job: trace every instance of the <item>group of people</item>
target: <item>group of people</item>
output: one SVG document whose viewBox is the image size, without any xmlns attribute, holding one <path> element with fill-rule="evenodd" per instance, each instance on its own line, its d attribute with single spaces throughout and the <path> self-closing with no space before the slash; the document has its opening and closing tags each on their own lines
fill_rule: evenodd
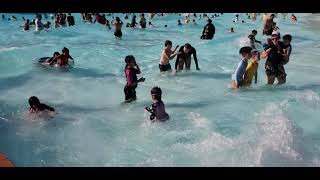
<svg viewBox="0 0 320 180">
<path fill-rule="evenodd" d="M 281 40 L 279 28 L 275 31 L 276 26 L 272 19 L 276 16 L 271 13 L 266 20 L 262 32 L 265 35 L 270 36 L 266 43 L 256 40 L 257 30 L 253 29 L 248 37 L 251 45 L 240 48 L 239 52 L 241 59 L 234 73 L 231 78 L 231 89 L 237 89 L 243 87 L 247 87 L 251 85 L 253 81 L 257 84 L 258 76 L 258 68 L 260 59 L 266 59 L 265 66 L 265 71 L 267 78 L 267 84 L 272 86 L 277 78 L 278 84 L 282 84 L 286 82 L 286 73 L 284 67 L 288 62 L 292 49 L 291 44 L 292 36 L 289 34 L 284 35 Z M 160 73 L 172 72 L 170 61 L 176 58 L 175 65 L 175 71 L 178 72 L 182 70 L 190 70 L 191 64 L 191 57 L 193 56 L 196 67 L 196 70 L 200 70 L 197 57 L 196 49 L 187 43 L 181 46 L 177 45 L 172 51 L 173 44 L 170 40 L 166 40 L 160 58 L 159 67 Z M 133 102 L 137 99 L 136 90 L 139 84 L 145 81 L 144 77 L 139 78 L 137 77 L 141 72 L 134 56 L 130 55 L 125 57 L 125 67 L 124 71 L 126 79 L 126 84 L 124 88 L 125 99 L 125 103 Z M 151 90 L 152 105 L 145 108 L 145 110 L 151 113 L 150 120 L 159 120 L 161 121 L 169 119 L 169 115 L 165 110 L 165 106 L 162 100 L 162 91 L 160 87 L 153 87 Z M 53 57 L 46 59 L 45 62 L 51 65 L 56 64 L 62 67 L 68 65 L 69 59 L 73 59 L 69 53 L 69 49 L 64 47 L 61 53 L 55 52 Z M 112 24 L 116 27 L 114 35 L 119 38 L 122 36 L 121 27 L 123 23 L 118 16 L 111 23 L 106 19 L 104 14 L 102 15 L 95 13 L 96 17 L 93 23 L 97 22 L 103 25 Z M 41 103 L 37 97 L 30 97 L 29 101 L 31 113 L 45 110 L 54 111 L 51 107 Z M 213 39 L 215 32 L 215 28 L 210 18 L 204 13 L 204 17 L 209 23 L 204 27 L 201 39 Z M 146 28 L 146 21 L 143 14 L 141 14 L 139 24 L 141 28 Z M 136 17 L 134 14 L 132 20 L 130 27 L 134 27 L 139 23 L 136 23 Z M 85 21 L 90 21 L 89 14 L 81 13 Z M 263 51 L 259 52 L 255 44 L 258 43 L 263 45 Z M 272 24 L 272 32 L 268 29 L 270 24 Z M 153 17 L 157 14 L 153 13 L 148 15 Z M 126 20 L 128 18 L 126 13 Z M 234 32 L 233 27 L 231 30 Z"/>
<path fill-rule="evenodd" d="M 292 50 L 291 42 L 293 37 L 289 34 L 287 34 L 282 37 L 282 41 L 280 41 L 281 37 L 279 32 L 274 32 L 271 34 L 271 38 L 268 38 L 266 43 L 263 44 L 263 51 L 260 53 L 253 44 L 256 42 L 262 44 L 261 42 L 256 40 L 255 37 L 257 31 L 252 29 L 252 32 L 248 37 L 251 43 L 251 47 L 249 46 L 242 47 L 239 52 L 242 58 L 237 67 L 232 77 L 231 87 L 235 89 L 242 87 L 246 87 L 251 85 L 254 77 L 257 84 L 258 68 L 258 63 L 261 58 L 266 59 L 265 66 L 265 73 L 267 77 L 267 84 L 272 86 L 277 78 L 278 85 L 286 83 L 286 77 L 287 75 L 284 67 L 289 61 Z M 269 17 L 275 17 L 272 13 Z"/>
</svg>

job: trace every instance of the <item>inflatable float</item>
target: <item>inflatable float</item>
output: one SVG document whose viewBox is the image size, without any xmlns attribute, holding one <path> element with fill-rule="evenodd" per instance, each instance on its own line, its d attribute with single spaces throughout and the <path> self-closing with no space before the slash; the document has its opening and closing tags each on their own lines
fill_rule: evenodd
<svg viewBox="0 0 320 180">
<path fill-rule="evenodd" d="M 15 167 L 15 166 L 4 154 L 0 153 L 0 167 Z"/>
</svg>

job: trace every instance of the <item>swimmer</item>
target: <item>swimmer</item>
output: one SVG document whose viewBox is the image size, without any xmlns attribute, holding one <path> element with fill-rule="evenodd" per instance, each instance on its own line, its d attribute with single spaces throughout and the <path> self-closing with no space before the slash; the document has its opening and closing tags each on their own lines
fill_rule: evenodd
<svg viewBox="0 0 320 180">
<path fill-rule="evenodd" d="M 188 43 L 187 43 L 179 49 L 175 65 L 175 69 L 177 72 L 184 69 L 184 65 L 186 70 L 190 70 L 191 64 L 191 56 L 192 54 L 196 65 L 196 70 L 200 70 L 200 69 L 198 65 L 198 61 L 196 51 L 197 50 Z"/>
<path fill-rule="evenodd" d="M 257 83 L 258 71 L 258 67 L 259 63 L 258 63 L 260 59 L 260 54 L 257 50 L 253 50 L 252 53 L 252 60 L 248 63 L 244 76 L 244 85 L 246 86 L 250 86 L 252 83 L 253 77 L 255 77 L 255 84 Z"/>
<path fill-rule="evenodd" d="M 74 26 L 75 25 L 75 21 L 73 15 L 72 17 L 71 13 L 68 13 L 67 20 L 69 26 Z"/>
<path fill-rule="evenodd" d="M 49 63 L 50 64 L 53 60 L 55 58 L 59 56 L 61 54 L 58 52 L 54 52 L 53 57 L 50 58 L 44 61 L 43 63 Z"/>
<path fill-rule="evenodd" d="M 256 49 L 255 44 L 256 43 L 262 44 L 261 43 L 261 41 L 256 40 L 255 37 L 257 34 L 257 30 L 254 29 L 248 37 L 250 40 L 250 42 L 251 48 Z"/>
<path fill-rule="evenodd" d="M 297 18 L 293 13 L 291 16 L 291 21 L 293 22 L 297 22 Z"/>
<path fill-rule="evenodd" d="M 38 18 L 36 18 L 35 23 L 36 27 L 36 31 L 40 31 L 43 30 L 44 26 L 43 28 L 43 22 L 42 24 L 41 19 L 38 15 Z"/>
<path fill-rule="evenodd" d="M 40 103 L 40 100 L 35 96 L 33 96 L 29 98 L 29 103 L 30 107 L 29 109 L 29 113 L 36 113 L 47 110 L 53 112 L 55 111 L 55 109 L 45 104 Z"/>
<path fill-rule="evenodd" d="M 130 28 L 131 27 L 130 23 L 127 23 L 126 26 L 128 28 Z"/>
<path fill-rule="evenodd" d="M 136 75 L 141 73 L 140 69 L 135 60 L 134 56 L 130 55 L 129 55 L 125 57 L 125 64 L 126 62 L 125 73 L 127 82 L 124 88 L 125 98 L 125 102 L 129 102 L 137 100 L 136 99 L 136 90 L 135 90 L 140 82 L 144 82 L 145 80 L 145 78 L 141 77 L 139 80 Z"/>
<path fill-rule="evenodd" d="M 267 77 L 267 84 L 269 85 L 273 85 L 275 80 L 276 77 L 278 81 L 278 84 L 282 84 L 286 82 L 286 74 L 284 69 L 282 65 L 286 61 L 285 58 L 284 50 L 285 48 L 283 43 L 279 41 L 280 38 L 278 34 L 274 33 L 271 38 L 272 42 L 270 46 L 266 46 L 261 54 L 261 58 L 267 58 L 266 62 L 265 63 L 265 70 Z"/>
<path fill-rule="evenodd" d="M 178 49 L 179 45 L 177 45 L 173 52 L 171 49 L 172 47 L 172 42 L 170 40 L 166 40 L 165 43 L 165 47 L 162 52 L 160 59 L 159 67 L 160 71 L 160 72 L 171 71 L 171 66 L 169 61 L 171 60 L 177 55 L 176 50 Z"/>
<path fill-rule="evenodd" d="M 237 15 L 236 13 L 235 18 L 233 22 L 238 23 L 239 17 L 238 13 Z"/>
<path fill-rule="evenodd" d="M 56 15 L 55 18 L 54 22 L 55 28 L 58 28 L 60 26 L 59 23 L 60 19 L 60 15 Z"/>
<path fill-rule="evenodd" d="M 169 116 L 167 112 L 166 114 L 165 107 L 165 106 L 162 100 L 162 91 L 160 87 L 153 87 L 151 90 L 151 95 L 153 103 L 150 107 L 145 107 L 145 110 L 151 113 L 150 118 L 151 121 L 164 121 L 169 119 Z"/>
<path fill-rule="evenodd" d="M 182 26 L 182 24 L 180 20 L 178 20 L 178 26 Z"/>
<path fill-rule="evenodd" d="M 274 21 L 273 21 L 275 16 L 276 15 L 272 14 L 269 16 L 265 16 L 263 20 L 263 35 L 271 35 L 273 31 L 273 25 Z"/>
<path fill-rule="evenodd" d="M 65 47 L 62 49 L 62 53 L 59 55 L 55 57 L 51 60 L 50 65 L 53 65 L 56 61 L 58 65 L 64 67 L 69 65 L 69 58 L 73 60 L 73 58 L 71 57 L 69 53 L 69 49 Z"/>
<path fill-rule="evenodd" d="M 21 18 L 23 19 L 21 20 L 26 21 L 24 17 Z"/>
<path fill-rule="evenodd" d="M 139 24 L 140 24 L 140 28 L 143 29 L 147 28 L 146 27 L 146 20 L 143 13 L 142 15 L 141 13 Z"/>
<path fill-rule="evenodd" d="M 124 18 L 124 19 L 128 19 L 128 14 L 126 14 Z"/>
<path fill-rule="evenodd" d="M 150 22 L 149 21 L 149 26 L 150 28 L 154 28 L 155 26 Z"/>
<path fill-rule="evenodd" d="M 48 20 L 46 24 L 44 24 L 44 28 L 49 29 L 51 24 Z"/>
<path fill-rule="evenodd" d="M 165 29 L 167 26 L 168 25 L 164 25 Z"/>
<path fill-rule="evenodd" d="M 29 19 L 27 19 L 23 26 L 23 30 L 26 31 L 28 31 L 30 28 L 30 23 Z"/>
<path fill-rule="evenodd" d="M 234 29 L 235 28 L 231 27 L 229 32 L 232 33 L 234 33 Z"/>
<path fill-rule="evenodd" d="M 244 19 L 243 21 L 242 19 L 242 23 L 245 23 Z"/>
<path fill-rule="evenodd" d="M 197 24 L 195 19 L 193 19 L 192 22 L 193 25 L 196 25 Z"/>
<path fill-rule="evenodd" d="M 200 38 L 202 39 L 206 39 L 209 40 L 213 39 L 215 32 L 215 27 L 212 23 L 212 20 L 210 19 L 209 18 L 208 22 L 207 26 L 206 24 L 203 30 L 202 35 Z"/>
<path fill-rule="evenodd" d="M 116 16 L 115 22 L 114 20 L 113 24 L 115 28 L 114 36 L 118 39 L 121 39 L 122 37 L 122 33 L 121 28 L 123 24 L 123 23 L 118 16 L 117 18 Z"/>
<path fill-rule="evenodd" d="M 15 21 L 18 19 L 14 16 L 12 16 L 12 19 Z"/>
<path fill-rule="evenodd" d="M 242 57 L 241 61 L 239 63 L 235 72 L 232 76 L 231 88 L 234 89 L 238 89 L 238 88 L 243 86 L 244 85 L 244 81 L 243 76 L 245 74 L 248 63 L 248 61 L 251 57 L 252 53 L 251 54 L 252 48 L 250 47 L 242 47 L 239 51 L 239 53 Z"/>
<path fill-rule="evenodd" d="M 5 19 L 5 15 L 2 15 L 2 19 L 4 20 Z"/>
<path fill-rule="evenodd" d="M 135 24 L 139 24 L 136 22 L 136 16 L 135 14 L 132 18 L 131 23 L 131 27 L 135 27 L 137 25 Z"/>
<path fill-rule="evenodd" d="M 61 14 L 60 17 L 61 17 L 59 21 L 59 23 L 62 27 L 66 27 L 66 23 L 67 25 L 66 20 L 66 15 L 65 14 Z"/>
<path fill-rule="evenodd" d="M 184 23 L 185 21 L 185 24 L 188 24 L 190 20 L 189 19 L 186 15 L 185 19 Z"/>
</svg>

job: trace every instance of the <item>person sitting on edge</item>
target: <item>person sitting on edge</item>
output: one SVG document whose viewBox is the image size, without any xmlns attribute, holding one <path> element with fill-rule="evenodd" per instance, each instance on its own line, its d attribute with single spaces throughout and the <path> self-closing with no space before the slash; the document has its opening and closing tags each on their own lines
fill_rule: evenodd
<svg viewBox="0 0 320 180">
<path fill-rule="evenodd" d="M 252 60 L 248 63 L 245 74 L 244 75 L 244 85 L 246 86 L 250 86 L 252 83 L 253 77 L 255 77 L 255 84 L 257 83 L 258 71 L 258 67 L 259 63 L 258 63 L 260 59 L 260 54 L 257 50 L 253 50 L 252 53 Z"/>
<path fill-rule="evenodd" d="M 197 58 L 196 49 L 193 47 L 188 43 L 187 43 L 179 49 L 175 65 L 175 70 L 178 71 L 183 70 L 185 65 L 185 69 L 188 70 L 190 70 L 191 64 L 191 55 L 193 55 L 196 66 L 196 70 L 200 70 L 199 65 L 198 67 L 198 62 Z"/>
<path fill-rule="evenodd" d="M 55 111 L 55 109 L 45 104 L 40 103 L 40 100 L 35 96 L 31 96 L 29 99 L 29 103 L 30 107 L 29 109 L 29 113 L 36 113 L 47 110 L 50 111 Z"/>
<path fill-rule="evenodd" d="M 171 71 L 171 66 L 169 61 L 171 60 L 177 55 L 176 50 L 178 49 L 179 45 L 177 45 L 173 52 L 171 49 L 172 47 L 172 42 L 170 40 L 166 40 L 165 43 L 165 47 L 161 54 L 159 66 L 160 72 Z"/>
<path fill-rule="evenodd" d="M 244 85 L 244 81 L 243 76 L 245 73 L 248 64 L 247 60 L 251 58 L 251 54 L 252 48 L 247 46 L 245 47 L 240 48 L 239 53 L 242 57 L 242 58 L 237 67 L 234 74 L 232 76 L 231 88 L 234 89 L 238 89 L 238 88 L 243 86 Z"/>
<path fill-rule="evenodd" d="M 150 107 L 145 107 L 145 110 L 151 113 L 150 118 L 151 121 L 165 121 L 169 119 L 169 116 L 167 112 L 166 114 L 165 107 L 165 106 L 162 100 L 162 91 L 160 87 L 153 87 L 151 90 L 151 95 L 153 103 Z"/>
</svg>

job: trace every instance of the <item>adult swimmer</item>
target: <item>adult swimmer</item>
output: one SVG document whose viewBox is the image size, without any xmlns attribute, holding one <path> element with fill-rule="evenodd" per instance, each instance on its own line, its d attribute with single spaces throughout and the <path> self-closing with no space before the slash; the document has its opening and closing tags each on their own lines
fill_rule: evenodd
<svg viewBox="0 0 320 180">
<path fill-rule="evenodd" d="M 187 43 L 179 49 L 175 65 L 175 70 L 178 71 L 182 70 L 184 69 L 184 65 L 186 70 L 190 70 L 191 62 L 191 55 L 193 55 L 196 66 L 196 70 L 200 70 L 199 65 L 198 67 L 198 62 L 196 53 L 196 49 L 193 47 L 188 43 Z"/>
</svg>

